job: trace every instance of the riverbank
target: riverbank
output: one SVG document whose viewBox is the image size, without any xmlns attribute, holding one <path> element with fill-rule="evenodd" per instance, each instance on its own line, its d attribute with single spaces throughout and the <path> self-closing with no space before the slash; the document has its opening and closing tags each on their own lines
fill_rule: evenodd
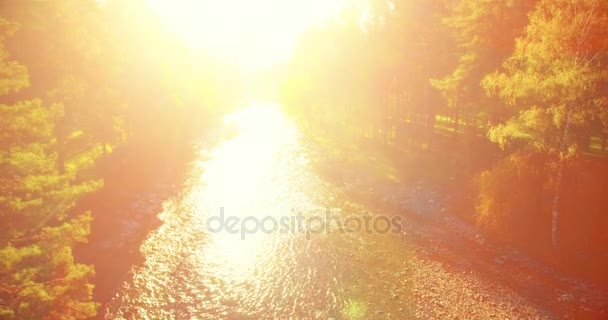
<svg viewBox="0 0 608 320">
<path fill-rule="evenodd" d="M 335 147 L 313 138 L 310 148 L 317 156 L 316 169 L 326 180 L 342 190 L 343 197 L 362 204 L 371 211 L 387 214 L 399 214 L 407 220 L 404 237 L 415 254 L 411 261 L 415 274 L 410 281 L 415 284 L 412 291 L 416 307 L 416 319 L 487 319 L 491 318 L 542 319 L 564 318 L 587 319 L 605 318 L 608 314 L 608 290 L 601 282 L 562 270 L 555 265 L 518 248 L 514 245 L 485 233 L 467 219 L 473 197 L 467 191 L 467 181 L 471 181 L 470 173 L 455 166 L 437 165 L 436 160 L 428 152 L 417 158 L 407 154 L 397 157 L 387 153 L 379 147 L 372 153 L 364 153 L 342 147 Z"/>
<path fill-rule="evenodd" d="M 163 201 L 176 194 L 184 179 L 188 163 L 192 157 L 192 151 L 186 151 L 161 157 L 157 155 L 151 158 L 137 153 L 132 150 L 124 150 L 106 161 L 104 187 L 99 191 L 83 199 L 77 207 L 92 211 L 93 220 L 88 243 L 79 246 L 74 250 L 77 261 L 95 266 L 96 275 L 93 284 L 95 285 L 93 299 L 104 305 L 127 276 L 132 266 L 140 262 L 139 246 L 151 230 L 159 226 L 161 222 L 156 215 L 162 211 Z"/>
<path fill-rule="evenodd" d="M 191 163 L 200 149 L 216 144 L 224 138 L 224 132 L 215 124 L 213 129 L 206 132 L 201 140 L 188 142 L 186 146 L 178 148 L 138 149 L 126 147 L 117 151 L 101 162 L 99 170 L 103 172 L 104 186 L 101 190 L 82 199 L 74 210 L 92 211 L 93 220 L 88 242 L 75 248 L 75 259 L 80 263 L 95 266 L 93 300 L 99 303 L 98 318 L 102 318 L 105 305 L 109 302 L 117 290 L 128 277 L 133 267 L 141 263 L 142 259 L 139 249 L 142 243 L 152 231 L 159 227 L 162 223 L 158 216 L 164 209 L 163 205 L 168 199 L 178 196 L 186 178 Z"/>
</svg>

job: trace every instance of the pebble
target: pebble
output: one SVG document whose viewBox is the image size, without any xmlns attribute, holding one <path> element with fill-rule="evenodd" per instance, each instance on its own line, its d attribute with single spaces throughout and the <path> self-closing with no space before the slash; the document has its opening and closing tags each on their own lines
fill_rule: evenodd
<svg viewBox="0 0 608 320">
<path fill-rule="evenodd" d="M 574 296 L 573 295 L 568 293 L 563 293 L 565 294 L 561 294 L 558 298 L 558 301 L 561 302 L 570 302 L 574 300 Z"/>
</svg>

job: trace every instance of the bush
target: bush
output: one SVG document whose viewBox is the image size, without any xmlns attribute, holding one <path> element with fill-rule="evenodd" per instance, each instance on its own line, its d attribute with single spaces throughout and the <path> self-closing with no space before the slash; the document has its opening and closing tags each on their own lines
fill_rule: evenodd
<svg viewBox="0 0 608 320">
<path fill-rule="evenodd" d="M 508 240 L 525 243 L 529 248 L 542 249 L 550 245 L 550 240 L 552 180 L 552 168 L 546 155 L 539 153 L 514 153 L 501 161 L 493 169 L 485 171 L 477 178 L 478 196 L 476 201 L 477 221 L 482 228 L 492 234 Z"/>
</svg>

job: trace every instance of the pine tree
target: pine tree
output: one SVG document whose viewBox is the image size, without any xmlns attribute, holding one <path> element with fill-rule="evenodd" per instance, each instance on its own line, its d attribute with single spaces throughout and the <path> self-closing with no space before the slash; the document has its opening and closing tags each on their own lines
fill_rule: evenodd
<svg viewBox="0 0 608 320">
<path fill-rule="evenodd" d="M 123 93 L 115 81 L 120 78 L 120 60 L 108 28 L 110 17 L 103 15 L 104 11 L 97 1 L 89 0 L 81 1 L 60 0 L 51 2 L 31 1 L 19 3 L 1 3 L 2 16 L 21 25 L 14 39 L 7 43 L 7 48 L 16 53 L 20 61 L 27 65 L 32 79 L 32 84 L 23 96 L 37 96 L 46 104 L 58 104 L 62 106 L 62 112 L 55 120 L 56 151 L 58 158 L 56 163 L 59 170 L 64 172 L 66 163 L 73 157 L 89 158 L 90 163 L 111 149 L 113 145 L 123 142 L 124 104 Z"/>
<path fill-rule="evenodd" d="M 522 0 L 462 0 L 453 9 L 451 15 L 444 19 L 444 23 L 452 30 L 457 46 L 458 61 L 453 72 L 443 78 L 431 80 L 432 85 L 445 97 L 454 119 L 455 134 L 458 130 L 460 122 L 463 117 L 471 123 L 474 118 L 480 114 L 484 114 L 492 122 L 500 121 L 501 116 L 498 108 L 490 108 L 491 103 L 496 105 L 497 101 L 489 101 L 481 85 L 482 79 L 489 73 L 498 69 L 502 62 L 511 55 L 513 51 L 515 39 L 520 36 L 527 22 L 527 15 L 534 6 L 536 1 Z"/>
<path fill-rule="evenodd" d="M 97 305 L 91 301 L 92 286 L 89 282 L 94 274 L 93 267 L 75 263 L 71 249 L 76 243 L 86 241 L 91 217 L 89 213 L 73 215 L 68 214 L 77 199 L 85 193 L 99 189 L 102 181 L 87 181 L 79 175 L 86 165 L 79 161 L 68 162 L 64 173 L 57 171 L 57 161 L 55 127 L 56 120 L 63 112 L 61 104 L 44 105 L 40 99 L 20 100 L 12 105 L 0 104 L 0 218 L 3 223 L 0 227 L 0 319 L 85 319 L 95 315 Z M 5 39 L 16 31 L 16 25 L 0 18 L 0 95 L 14 93 L 29 86 L 27 68 L 10 58 L 4 45 Z"/>
</svg>

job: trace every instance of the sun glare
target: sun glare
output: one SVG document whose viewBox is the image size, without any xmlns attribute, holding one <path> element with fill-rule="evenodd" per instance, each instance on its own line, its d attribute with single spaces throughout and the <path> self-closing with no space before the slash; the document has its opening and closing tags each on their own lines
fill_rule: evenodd
<svg viewBox="0 0 608 320">
<path fill-rule="evenodd" d="M 344 0 L 148 0 L 168 28 L 193 48 L 208 50 L 212 55 L 224 58 L 229 62 L 249 70 L 257 70 L 285 62 L 290 56 L 300 34 L 312 26 L 326 23 L 336 16 L 343 5 Z"/>
</svg>

